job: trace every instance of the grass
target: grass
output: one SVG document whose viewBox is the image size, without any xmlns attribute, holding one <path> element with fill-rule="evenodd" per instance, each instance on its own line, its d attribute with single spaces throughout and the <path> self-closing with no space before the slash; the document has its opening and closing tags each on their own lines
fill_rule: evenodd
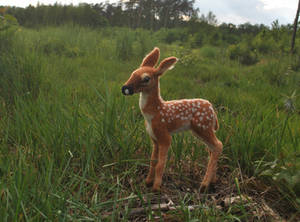
<svg viewBox="0 0 300 222">
<path fill-rule="evenodd" d="M 19 30 L 13 38 L 13 47 L 10 52 L 1 55 L 0 68 L 1 81 L 0 100 L 0 214 L 4 221 L 68 221 L 72 220 L 123 221 L 145 219 L 154 220 L 158 217 L 175 221 L 206 221 L 267 220 L 267 216 L 250 213 L 254 209 L 263 209 L 254 204 L 264 200 L 283 217 L 296 220 L 300 212 L 299 168 L 300 140 L 299 96 L 292 99 L 296 111 L 286 109 L 286 98 L 299 89 L 300 73 L 289 68 L 293 59 L 288 56 L 265 56 L 257 65 L 243 66 L 237 62 L 229 60 L 225 50 L 207 46 L 200 49 L 187 50 L 175 44 L 171 45 L 163 44 L 155 35 L 142 30 L 137 31 L 108 28 L 100 30 L 66 26 L 58 28 L 43 28 L 38 31 L 26 29 Z M 224 145 L 224 152 L 220 161 L 219 174 L 220 179 L 215 193 L 199 195 L 197 189 L 204 174 L 207 155 L 203 145 L 188 133 L 176 135 L 173 139 L 163 184 L 163 193 L 168 196 L 152 194 L 143 183 L 148 169 L 151 147 L 138 106 L 138 96 L 123 98 L 120 89 L 131 73 L 141 62 L 143 53 L 155 46 L 160 46 L 163 57 L 174 55 L 179 57 L 179 63 L 161 79 L 161 91 L 164 99 L 201 97 L 210 100 L 218 111 L 220 129 L 217 134 Z M 165 203 L 170 197 L 178 207 L 173 212 L 151 211 L 152 203 Z M 232 202 L 229 206 L 223 203 L 226 196 L 249 196 L 246 202 Z M 136 208 L 144 208 L 144 213 L 133 218 L 130 212 Z M 189 209 L 190 204 L 197 206 L 194 210 Z"/>
</svg>

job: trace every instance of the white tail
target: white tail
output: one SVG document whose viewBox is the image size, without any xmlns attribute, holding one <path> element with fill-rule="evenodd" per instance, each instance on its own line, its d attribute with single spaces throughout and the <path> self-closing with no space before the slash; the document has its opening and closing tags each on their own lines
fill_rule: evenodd
<svg viewBox="0 0 300 222">
<path fill-rule="evenodd" d="M 217 116 L 210 102 L 203 99 L 197 99 L 165 101 L 160 97 L 159 77 L 166 71 L 172 68 L 177 61 L 177 58 L 171 57 L 164 59 L 156 69 L 155 66 L 159 58 L 160 52 L 156 47 L 152 52 L 145 57 L 140 67 L 132 73 L 129 79 L 122 88 L 123 95 L 130 95 L 140 92 L 140 108 L 145 120 L 146 129 L 152 140 L 153 144 L 153 150 L 151 158 L 150 169 L 149 173 L 146 179 L 146 184 L 150 187 L 153 183 L 153 190 L 156 191 L 160 190 L 161 182 L 167 156 L 168 149 L 171 143 L 171 135 L 179 131 L 190 130 L 206 144 L 209 148 L 210 157 L 205 176 L 201 184 L 201 190 L 205 189 L 209 186 L 211 182 L 216 182 L 216 176 L 217 162 L 223 146 L 215 135 L 215 131 L 219 128 Z"/>
</svg>

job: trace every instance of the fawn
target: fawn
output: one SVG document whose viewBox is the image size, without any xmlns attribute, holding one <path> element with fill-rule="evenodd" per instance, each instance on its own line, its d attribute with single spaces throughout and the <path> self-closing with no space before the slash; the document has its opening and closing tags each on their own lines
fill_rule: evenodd
<svg viewBox="0 0 300 222">
<path fill-rule="evenodd" d="M 144 116 L 146 129 L 153 143 L 153 149 L 151 157 L 150 168 L 148 175 L 145 181 L 147 186 L 153 185 L 152 190 L 159 191 L 162 181 L 162 177 L 167 157 L 168 149 L 171 143 L 171 135 L 176 132 L 190 130 L 207 145 L 210 156 L 205 176 L 200 187 L 200 191 L 204 191 L 209 187 L 210 183 L 216 183 L 216 177 L 217 161 L 222 151 L 223 145 L 216 137 L 215 132 L 219 127 L 217 117 L 210 102 L 203 99 L 189 99 L 165 101 L 161 98 L 160 93 L 159 78 L 168 70 L 172 69 L 178 59 L 174 57 L 165 58 L 156 69 L 155 67 L 160 57 L 160 52 L 159 48 L 154 48 L 143 60 L 139 68 L 134 71 L 122 88 L 123 95 L 131 95 L 135 93 L 140 93 L 139 105 L 143 116 Z"/>
</svg>

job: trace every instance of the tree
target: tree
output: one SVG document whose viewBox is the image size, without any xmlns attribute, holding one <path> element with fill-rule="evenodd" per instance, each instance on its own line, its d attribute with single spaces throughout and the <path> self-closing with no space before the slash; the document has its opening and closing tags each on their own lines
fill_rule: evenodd
<svg viewBox="0 0 300 222">
<path fill-rule="evenodd" d="M 294 22 L 293 35 L 292 34 L 291 49 L 291 53 L 294 53 L 295 40 L 296 36 L 298 22 L 300 7 L 300 0 L 298 2 L 298 6 Z"/>
</svg>

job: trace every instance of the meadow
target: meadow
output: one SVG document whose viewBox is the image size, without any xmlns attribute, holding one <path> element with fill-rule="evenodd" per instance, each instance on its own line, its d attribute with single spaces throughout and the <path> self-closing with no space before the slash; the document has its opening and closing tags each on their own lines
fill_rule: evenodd
<svg viewBox="0 0 300 222">
<path fill-rule="evenodd" d="M 300 82 L 299 57 L 284 53 L 271 53 L 257 56 L 258 62 L 251 65 L 241 64 L 240 60 L 230 58 L 228 51 L 230 47 L 214 46 L 206 44 L 201 47 L 190 47 L 180 40 L 169 43 L 162 40 L 167 30 L 153 32 L 141 29 L 113 28 L 90 29 L 74 25 L 67 25 L 58 27 L 44 27 L 36 29 L 19 28 L 1 44 L 0 63 L 0 211 L 1 221 L 140 221 L 144 220 L 155 221 L 272 221 L 279 218 L 297 222 L 300 217 L 300 132 L 299 92 Z M 224 151 L 220 159 L 218 172 L 219 180 L 213 191 L 201 195 L 198 189 L 205 170 L 207 155 L 204 145 L 189 133 L 179 134 L 173 137 L 162 187 L 162 194 L 153 194 L 144 184 L 152 148 L 149 138 L 144 128 L 144 121 L 138 106 L 138 95 L 123 97 L 120 89 L 133 70 L 139 66 L 145 54 L 156 46 L 161 49 L 161 58 L 176 56 L 179 60 L 175 67 L 161 78 L 161 95 L 166 100 L 189 98 L 204 98 L 212 102 L 218 113 L 220 128 L 217 135 L 224 144 Z M 176 208 L 168 211 L 150 208 L 156 203 L 164 203 L 172 199 Z M 137 209 L 144 213 L 135 213 Z"/>
</svg>

